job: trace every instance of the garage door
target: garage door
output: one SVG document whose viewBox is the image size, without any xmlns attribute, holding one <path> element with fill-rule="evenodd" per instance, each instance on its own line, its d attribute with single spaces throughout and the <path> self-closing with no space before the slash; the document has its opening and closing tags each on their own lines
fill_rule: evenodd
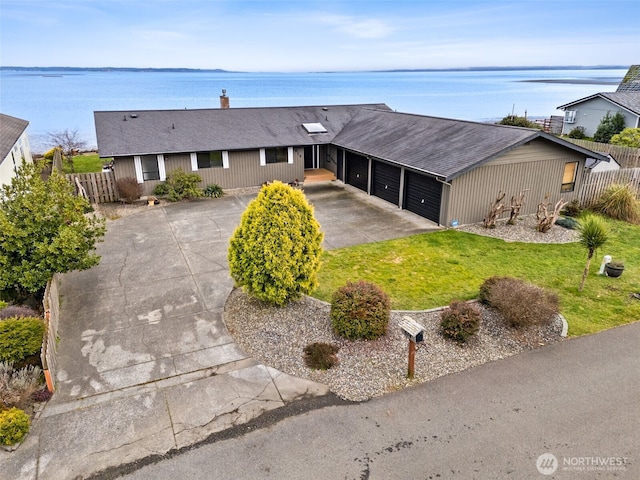
<svg viewBox="0 0 640 480">
<path fill-rule="evenodd" d="M 367 158 L 347 151 L 345 156 L 347 173 L 347 183 L 366 192 L 368 188 L 368 164 L 369 162 Z"/>
<path fill-rule="evenodd" d="M 436 180 L 430 177 L 412 172 L 406 172 L 405 177 L 404 208 L 439 224 L 440 209 L 442 188 L 442 184 Z"/>
<path fill-rule="evenodd" d="M 401 168 L 378 161 L 374 161 L 373 165 L 372 182 L 372 194 L 396 205 L 399 205 L 400 183 Z"/>
</svg>

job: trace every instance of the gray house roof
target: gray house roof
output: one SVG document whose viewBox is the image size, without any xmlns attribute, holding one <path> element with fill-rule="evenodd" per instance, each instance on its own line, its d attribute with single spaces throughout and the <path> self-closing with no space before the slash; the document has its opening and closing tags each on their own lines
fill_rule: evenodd
<svg viewBox="0 0 640 480">
<path fill-rule="evenodd" d="M 340 147 L 429 174 L 446 181 L 450 180 L 519 146 L 538 138 L 542 138 L 567 148 L 607 162 L 605 157 L 536 129 L 531 129 L 417 115 L 410 114 L 362 109 L 346 126 L 332 143 Z"/>
<path fill-rule="evenodd" d="M 626 74 L 616 91 L 619 92 L 640 92 L 640 65 L 632 65 L 629 69 Z"/>
<path fill-rule="evenodd" d="M 640 91 L 636 92 L 630 91 L 617 91 L 619 92 L 602 93 L 598 93 L 557 107 L 558 109 L 563 110 L 578 104 L 600 97 L 607 100 L 618 107 L 623 108 L 637 115 L 640 115 Z"/>
<path fill-rule="evenodd" d="M 2 162 L 7 156 L 20 137 L 26 129 L 29 123 L 28 121 L 0 113 L 0 162 Z"/>
<path fill-rule="evenodd" d="M 221 150 L 236 150 L 272 147 L 330 143 L 355 114 L 365 107 L 386 110 L 391 110 L 384 104 L 356 105 L 339 105 L 286 107 L 174 110 L 114 111 L 95 111 L 94 116 L 100 157 Z M 303 127 L 303 123 L 321 123 L 327 132 L 311 134 Z"/>
</svg>

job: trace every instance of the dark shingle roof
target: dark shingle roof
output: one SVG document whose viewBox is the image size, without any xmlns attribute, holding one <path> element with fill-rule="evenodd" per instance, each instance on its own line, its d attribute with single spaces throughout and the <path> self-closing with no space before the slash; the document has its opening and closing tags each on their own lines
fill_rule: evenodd
<svg viewBox="0 0 640 480">
<path fill-rule="evenodd" d="M 29 123 L 28 121 L 0 113 L 0 162 L 2 162 L 7 156 L 17 141 L 26 129 Z"/>
<path fill-rule="evenodd" d="M 632 65 L 629 69 L 626 74 L 616 91 L 619 92 L 640 92 L 640 65 Z"/>
<path fill-rule="evenodd" d="M 362 109 L 332 142 L 338 146 L 436 176 L 448 181 L 480 165 L 536 138 L 543 138 L 560 145 L 593 156 L 592 152 L 535 129 L 522 128 L 400 113 L 376 111 L 368 109 Z"/>
<path fill-rule="evenodd" d="M 561 110 L 562 110 L 580 103 L 599 97 L 603 98 L 620 107 L 628 110 L 636 114 L 640 115 L 640 92 L 635 92 L 627 91 L 623 92 L 617 91 L 619 92 L 599 93 L 556 107 Z"/>
<path fill-rule="evenodd" d="M 94 115 L 99 152 L 101 157 L 162 153 L 171 153 L 216 150 L 235 150 L 271 147 L 330 143 L 333 139 L 357 112 L 365 107 L 389 110 L 385 104 L 341 105 L 287 107 L 211 109 L 134 111 L 95 111 Z M 328 132 L 310 135 L 301 124 L 321 122 Z"/>
</svg>

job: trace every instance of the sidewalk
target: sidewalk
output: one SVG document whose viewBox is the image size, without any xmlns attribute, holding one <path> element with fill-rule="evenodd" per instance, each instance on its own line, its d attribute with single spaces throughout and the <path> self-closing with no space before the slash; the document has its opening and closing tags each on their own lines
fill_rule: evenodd
<svg viewBox="0 0 640 480">
<path fill-rule="evenodd" d="M 151 207 L 142 213 L 109 222 L 105 241 L 98 246 L 101 264 L 87 271 L 64 274 L 61 284 L 61 322 L 56 393 L 35 422 L 25 442 L 13 453 L 0 451 L 0 470 L 7 479 L 72 479 L 86 477 L 101 470 L 192 445 L 216 432 L 247 422 L 265 412 L 303 398 L 327 395 L 327 386 L 286 375 L 247 356 L 227 332 L 223 319 L 225 301 L 233 286 L 226 261 L 228 241 L 252 195 L 228 196 L 218 199 L 180 203 L 162 207 Z M 373 201 L 330 183 L 305 190 L 326 233 L 325 246 L 329 248 L 396 237 L 432 230 L 434 226 L 405 212 L 378 206 Z"/>
</svg>

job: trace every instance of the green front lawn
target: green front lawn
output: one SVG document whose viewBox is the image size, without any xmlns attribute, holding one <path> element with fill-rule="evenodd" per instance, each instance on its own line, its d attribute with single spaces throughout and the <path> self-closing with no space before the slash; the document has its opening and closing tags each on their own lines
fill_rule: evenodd
<svg viewBox="0 0 640 480">
<path fill-rule="evenodd" d="M 562 314 L 568 319 L 570 335 L 580 335 L 594 332 L 640 319 L 640 300 L 629 297 L 631 292 L 640 292 L 640 226 L 609 220 L 612 232 L 610 241 L 594 258 L 583 292 L 577 291 L 586 261 L 586 250 L 577 243 L 567 244 L 539 244 L 509 243 L 496 239 L 452 230 L 423 234 L 401 239 L 357 246 L 325 252 L 319 276 L 320 285 L 313 296 L 329 302 L 333 292 L 348 281 L 367 280 L 376 283 L 392 297 L 392 309 L 401 310 L 427 309 L 447 305 L 454 299 L 469 300 L 477 297 L 479 287 L 486 278 L 496 275 L 517 277 L 555 291 L 560 298 Z M 626 269 L 621 277 L 613 278 L 597 275 L 603 254 L 613 255 L 614 260 L 624 260 Z"/>
<path fill-rule="evenodd" d="M 81 154 L 73 157 L 74 169 L 74 173 L 80 173 L 101 172 L 103 164 L 109 163 L 109 159 L 103 159 L 99 158 L 98 154 Z M 64 173 L 73 173 L 65 161 L 63 168 Z"/>
</svg>

